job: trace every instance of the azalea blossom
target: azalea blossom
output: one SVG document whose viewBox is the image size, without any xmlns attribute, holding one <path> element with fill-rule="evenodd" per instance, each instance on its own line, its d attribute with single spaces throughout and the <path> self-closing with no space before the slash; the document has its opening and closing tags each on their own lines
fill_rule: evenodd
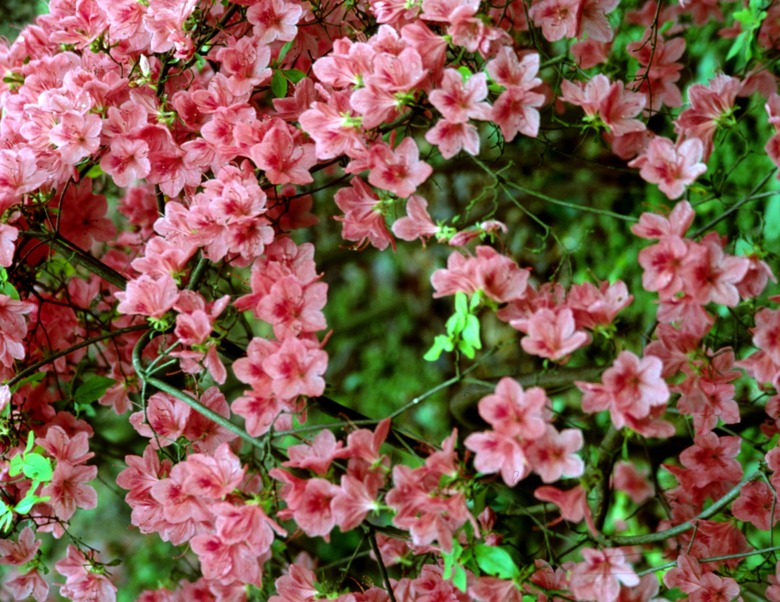
<svg viewBox="0 0 780 602">
<path fill-rule="evenodd" d="M 632 167 L 639 167 L 641 177 L 651 183 L 658 184 L 660 190 L 671 199 L 681 196 L 686 188 L 700 175 L 706 171 L 706 165 L 701 162 L 704 148 L 702 142 L 697 138 L 690 138 L 680 143 L 676 146 L 668 139 L 661 137 L 654 137 L 643 153 L 628 164 Z"/>
</svg>

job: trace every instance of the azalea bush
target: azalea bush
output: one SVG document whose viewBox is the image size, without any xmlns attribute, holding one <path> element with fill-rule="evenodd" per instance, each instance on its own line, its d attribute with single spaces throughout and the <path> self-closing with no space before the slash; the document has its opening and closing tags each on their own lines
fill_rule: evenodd
<svg viewBox="0 0 780 602">
<path fill-rule="evenodd" d="M 780 512 L 780 290 L 777 285 L 780 232 L 780 95 L 780 5 L 775 0 L 655 2 L 604 0 L 359 0 L 50 0 L 49 11 L 0 48 L 0 528 L 3 600 L 270 600 L 274 602 L 540 601 L 780 600 L 780 545 L 774 535 Z"/>
</svg>

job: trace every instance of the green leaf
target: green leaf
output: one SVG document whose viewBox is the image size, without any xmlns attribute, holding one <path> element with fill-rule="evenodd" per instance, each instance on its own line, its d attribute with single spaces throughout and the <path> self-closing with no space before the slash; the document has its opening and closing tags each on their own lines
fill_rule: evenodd
<svg viewBox="0 0 780 602">
<path fill-rule="evenodd" d="M 282 72 L 277 70 L 273 74 L 271 82 L 271 89 L 273 93 L 275 98 L 283 98 L 287 96 L 288 80 L 284 76 Z"/>
<path fill-rule="evenodd" d="M 4 531 L 8 531 L 11 525 L 13 518 L 13 513 L 9 507 L 0 499 L 0 528 Z"/>
<path fill-rule="evenodd" d="M 454 585 L 462 592 L 466 592 L 467 586 L 467 575 L 465 570 L 463 566 L 458 563 L 455 567 L 455 573 L 452 579 Z"/>
<path fill-rule="evenodd" d="M 53 471 L 50 460 L 39 454 L 35 453 L 25 454 L 23 466 L 23 471 L 26 477 L 36 481 L 47 482 L 51 480 Z"/>
<path fill-rule="evenodd" d="M 295 69 L 290 69 L 285 71 L 284 69 L 283 74 L 287 80 L 294 84 L 296 84 L 307 76 L 305 73 L 299 70 Z"/>
<path fill-rule="evenodd" d="M 726 59 L 729 60 L 735 56 L 739 54 L 743 47 L 746 47 L 746 52 L 749 53 L 749 40 L 750 34 L 747 32 L 741 32 L 737 37 L 731 47 L 727 55 Z"/>
<path fill-rule="evenodd" d="M 434 361 L 438 360 L 442 352 L 445 351 L 450 352 L 454 350 L 454 345 L 451 339 L 444 335 L 438 335 L 434 340 L 432 347 L 425 354 L 423 359 L 427 361 Z"/>
<path fill-rule="evenodd" d="M 24 455 L 20 454 L 15 456 L 10 460 L 8 470 L 9 476 L 14 477 L 22 473 L 23 467 L 23 456 Z"/>
<path fill-rule="evenodd" d="M 105 173 L 99 164 L 95 164 L 87 171 L 86 176 L 91 179 L 96 179 L 105 174 Z"/>
<path fill-rule="evenodd" d="M 520 572 L 509 553 L 505 549 L 484 544 L 478 544 L 476 547 L 476 556 L 477 562 L 481 570 L 486 574 L 504 579 L 511 579 L 519 576 Z"/>
<path fill-rule="evenodd" d="M 46 375 L 46 372 L 37 372 L 18 381 L 14 384 L 12 388 L 12 393 L 17 391 L 24 386 L 28 384 L 32 385 L 34 387 L 38 385 L 43 380 Z"/>
<path fill-rule="evenodd" d="M 464 82 L 466 82 L 471 78 L 473 74 L 472 73 L 469 69 L 468 67 L 462 65 L 462 66 L 458 67 L 457 70 L 461 75 L 463 79 Z"/>
<path fill-rule="evenodd" d="M 28 453 L 33 449 L 35 436 L 33 430 L 28 433 L 27 443 L 24 452 L 24 454 Z"/>
<path fill-rule="evenodd" d="M 117 382 L 113 379 L 101 376 L 93 376 L 80 385 L 76 390 L 73 397 L 74 402 L 78 405 L 88 405 L 96 401 L 101 398 L 109 387 Z"/>
<path fill-rule="evenodd" d="M 0 283 L 0 294 L 7 296 L 15 300 L 20 300 L 20 297 L 14 286 L 8 281 Z"/>
<path fill-rule="evenodd" d="M 459 335 L 465 327 L 468 316 L 468 314 L 459 313 L 455 313 L 447 320 L 446 327 L 447 332 L 450 337 L 455 337 Z"/>
<path fill-rule="evenodd" d="M 469 315 L 466 320 L 466 324 L 461 333 L 463 341 L 475 349 L 481 349 L 480 330 L 480 323 L 478 318 L 473 315 Z"/>
<path fill-rule="evenodd" d="M 292 47 L 293 45 L 294 39 L 293 41 L 289 41 L 284 44 L 281 48 L 277 59 L 277 62 L 281 62 Z"/>
<path fill-rule="evenodd" d="M 469 314 L 468 302 L 468 298 L 466 294 L 462 292 L 457 292 L 455 296 L 455 309 L 457 314 Z"/>
<path fill-rule="evenodd" d="M 37 487 L 36 483 L 34 488 L 32 486 L 23 499 L 14 507 L 14 511 L 20 514 L 27 514 L 36 503 L 48 501 L 51 497 L 49 496 L 40 497 L 32 493 Z"/>
<path fill-rule="evenodd" d="M 441 553 L 444 561 L 443 571 L 442 575 L 443 579 L 449 579 L 453 576 L 455 567 L 460 558 L 461 554 L 463 550 L 461 546 L 457 541 L 453 541 L 452 550 L 448 553 Z"/>
</svg>

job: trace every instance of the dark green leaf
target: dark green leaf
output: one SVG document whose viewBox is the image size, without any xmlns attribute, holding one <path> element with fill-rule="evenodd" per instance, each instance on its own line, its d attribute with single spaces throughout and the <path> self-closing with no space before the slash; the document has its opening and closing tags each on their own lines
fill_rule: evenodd
<svg viewBox="0 0 780 602">
<path fill-rule="evenodd" d="M 306 74 L 299 70 L 295 69 L 284 70 L 283 73 L 284 75 L 291 83 L 296 84 L 300 81 L 306 77 Z"/>
<path fill-rule="evenodd" d="M 283 98 L 287 96 L 288 80 L 284 76 L 282 72 L 277 70 L 273 74 L 271 82 L 271 89 L 273 93 L 276 98 Z"/>
<path fill-rule="evenodd" d="M 16 382 L 13 386 L 12 389 L 14 392 L 18 390 L 22 387 L 28 384 L 32 385 L 33 387 L 38 385 L 43 379 L 47 374 L 44 372 L 37 372 Z"/>
</svg>

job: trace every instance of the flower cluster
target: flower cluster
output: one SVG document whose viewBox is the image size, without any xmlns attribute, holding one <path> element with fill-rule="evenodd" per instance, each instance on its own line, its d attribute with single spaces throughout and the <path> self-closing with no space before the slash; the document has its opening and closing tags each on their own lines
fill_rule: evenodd
<svg viewBox="0 0 780 602">
<path fill-rule="evenodd" d="M 147 587 L 140 600 L 390 601 L 655 600 L 664 589 L 692 600 L 740 600 L 739 576 L 753 570 L 766 600 L 780 601 L 780 568 L 764 535 L 776 527 L 780 466 L 780 309 L 767 287 L 776 282 L 776 206 L 758 207 L 780 164 L 780 99 L 774 65 L 780 38 L 780 8 L 751 1 L 728 12 L 712 0 L 620 6 L 618 0 L 537 0 L 499 4 L 470 0 L 223 0 L 50 0 L 48 12 L 0 47 L 0 565 L 12 567 L 0 587 L 1 598 L 47 600 L 53 587 L 70 600 L 114 601 L 125 576 L 100 533 L 78 534 L 78 514 L 99 507 L 99 481 L 113 480 L 124 491 L 133 530 L 177 548 L 181 566 Z M 344 348 L 330 338 L 352 336 L 328 296 L 340 303 L 338 265 L 354 251 L 399 249 L 406 240 L 425 274 L 402 284 L 378 267 L 371 276 L 437 302 L 425 327 L 399 337 L 413 345 L 429 335 L 453 297 L 456 309 L 425 359 L 438 362 L 430 372 L 390 354 L 381 361 L 408 370 L 410 386 L 455 373 L 394 411 L 379 392 L 358 410 L 331 399 L 357 390 L 347 371 L 364 361 L 365 339 Z M 564 157 L 567 171 L 584 162 L 589 175 L 537 190 L 551 156 Z M 394 333 L 383 307 L 373 307 L 368 321 Z M 323 242 L 334 220 L 347 250 Z M 718 31 L 704 58 L 698 34 Z M 40 535 L 65 542 L 50 553 Z M 674 567 L 653 565 L 662 554 L 676 560 Z M 753 554 L 761 562 L 734 570 Z M 561 235 L 558 218 L 573 224 Z"/>
</svg>

